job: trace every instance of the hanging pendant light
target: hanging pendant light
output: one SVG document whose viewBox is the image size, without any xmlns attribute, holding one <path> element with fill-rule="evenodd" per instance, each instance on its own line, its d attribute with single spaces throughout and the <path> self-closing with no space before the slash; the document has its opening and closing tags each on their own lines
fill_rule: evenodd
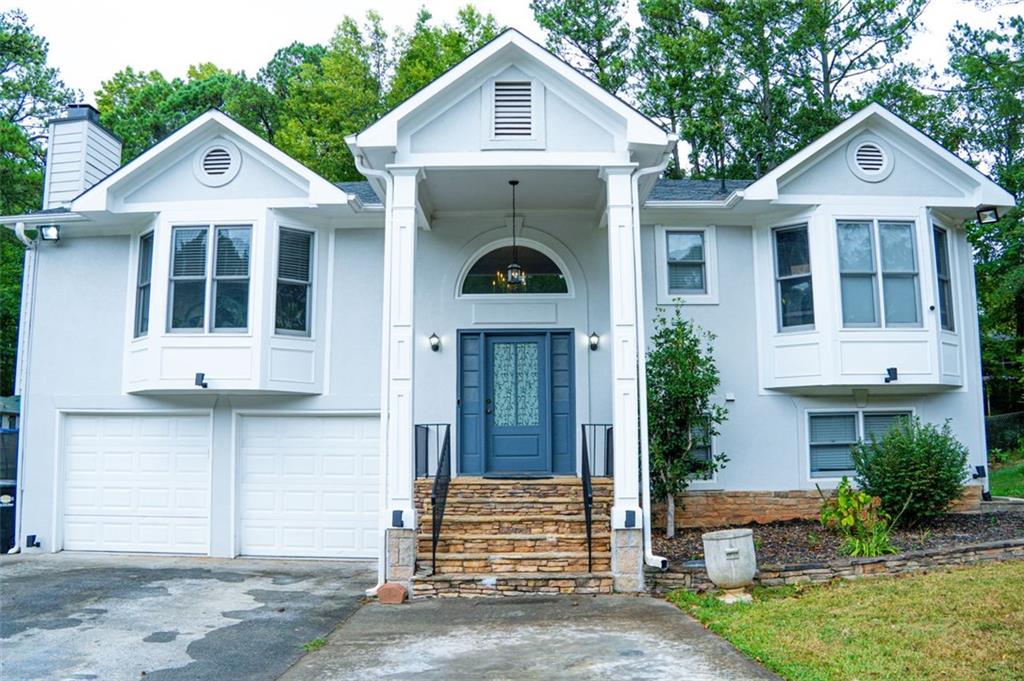
<svg viewBox="0 0 1024 681">
<path fill-rule="evenodd" d="M 518 254 L 516 240 L 516 217 L 515 196 L 516 188 L 519 183 L 519 180 L 509 180 L 509 184 L 512 189 L 512 258 L 511 262 L 506 269 L 506 284 L 510 287 L 526 284 L 526 272 L 518 262 Z"/>
</svg>

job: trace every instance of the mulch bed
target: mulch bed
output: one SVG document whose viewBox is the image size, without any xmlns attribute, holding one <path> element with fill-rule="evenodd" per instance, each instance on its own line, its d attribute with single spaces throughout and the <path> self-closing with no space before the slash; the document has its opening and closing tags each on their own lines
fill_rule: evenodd
<svg viewBox="0 0 1024 681">
<path fill-rule="evenodd" d="M 1024 512 L 1005 512 L 973 514 L 947 514 L 927 524 L 910 529 L 898 528 L 891 536 L 892 542 L 901 552 L 957 546 L 1009 539 L 1024 538 Z M 823 528 L 819 522 L 810 520 L 795 520 L 763 524 L 753 524 L 742 526 L 753 529 L 758 564 L 771 565 L 822 562 L 848 557 L 840 552 L 841 540 L 837 534 Z M 703 547 L 701 534 L 712 529 L 680 529 L 673 539 L 666 539 L 662 528 L 654 530 L 654 552 L 669 559 L 672 564 L 703 559 Z"/>
</svg>

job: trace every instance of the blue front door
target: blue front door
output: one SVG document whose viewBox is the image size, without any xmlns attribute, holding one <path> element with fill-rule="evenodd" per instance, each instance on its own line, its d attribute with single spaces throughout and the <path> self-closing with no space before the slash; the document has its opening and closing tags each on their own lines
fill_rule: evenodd
<svg viewBox="0 0 1024 681">
<path fill-rule="evenodd" d="M 486 336 L 484 410 L 486 453 L 485 474 L 551 473 L 549 438 L 548 371 L 548 358 L 547 337 L 543 335 L 525 335 Z"/>
</svg>

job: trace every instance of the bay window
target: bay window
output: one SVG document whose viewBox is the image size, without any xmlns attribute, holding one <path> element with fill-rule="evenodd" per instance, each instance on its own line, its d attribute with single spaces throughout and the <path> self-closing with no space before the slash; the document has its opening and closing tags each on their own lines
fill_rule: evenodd
<svg viewBox="0 0 1024 681">
<path fill-rule="evenodd" d="M 292 335 L 310 335 L 310 312 L 312 276 L 312 258 L 314 237 L 312 232 L 281 227 L 279 233 L 279 243 L 276 300 L 275 328 L 278 333 Z"/>
<path fill-rule="evenodd" d="M 151 292 L 151 283 L 153 252 L 153 233 L 151 232 L 140 238 L 139 247 L 137 282 L 135 309 L 134 337 L 138 338 L 148 334 Z"/>
<path fill-rule="evenodd" d="M 775 229 L 773 235 L 776 289 L 776 303 L 778 314 L 778 325 L 781 330 L 788 330 L 814 328 L 813 290 L 810 263 L 808 232 L 806 224 Z"/>
<path fill-rule="evenodd" d="M 207 329 L 214 331 L 246 331 L 248 324 L 251 227 L 238 225 L 210 226 L 176 226 L 172 230 L 172 245 L 169 302 L 169 328 L 173 331 L 189 330 L 196 331 Z M 211 230 L 214 235 L 215 248 L 210 253 L 209 244 Z"/>
<path fill-rule="evenodd" d="M 952 280 L 950 270 L 950 263 L 947 231 L 935 225 L 933 232 L 938 292 L 938 305 L 940 316 L 940 324 L 942 329 L 948 331 L 955 331 L 953 311 L 952 292 Z"/>
<path fill-rule="evenodd" d="M 913 222 L 863 220 L 859 221 L 838 221 L 837 235 L 842 314 L 843 323 L 846 327 L 917 326 L 921 323 L 918 283 L 918 272 Z"/>
</svg>

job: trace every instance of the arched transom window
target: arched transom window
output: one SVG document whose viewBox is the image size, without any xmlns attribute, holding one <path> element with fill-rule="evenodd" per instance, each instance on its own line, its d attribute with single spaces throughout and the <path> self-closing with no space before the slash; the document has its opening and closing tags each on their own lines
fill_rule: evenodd
<svg viewBox="0 0 1024 681">
<path fill-rule="evenodd" d="M 506 281 L 506 269 L 513 260 L 513 249 L 511 245 L 494 248 L 483 255 L 471 266 L 462 283 L 461 290 L 462 295 L 485 294 L 564 294 L 569 292 L 568 282 L 566 276 L 552 258 L 538 250 L 528 246 L 518 245 L 516 259 L 525 271 L 525 284 L 511 285 Z"/>
</svg>

